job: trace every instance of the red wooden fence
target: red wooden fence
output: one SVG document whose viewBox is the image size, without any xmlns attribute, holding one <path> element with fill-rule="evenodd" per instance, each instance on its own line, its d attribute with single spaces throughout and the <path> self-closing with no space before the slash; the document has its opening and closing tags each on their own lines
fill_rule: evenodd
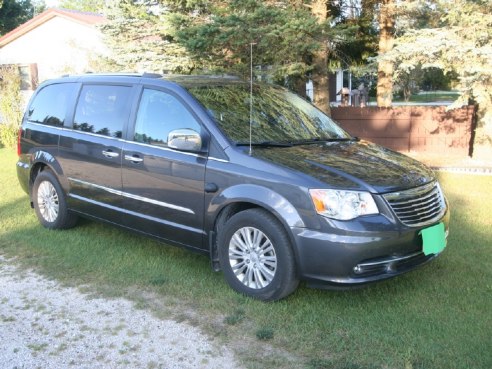
<svg viewBox="0 0 492 369">
<path fill-rule="evenodd" d="M 332 108 L 332 118 L 338 122 L 346 131 L 355 136 L 371 141 L 400 152 L 410 151 L 440 153 L 444 155 L 450 150 L 454 154 L 468 154 L 471 142 L 473 115 L 473 105 L 448 111 L 444 106 L 402 106 L 400 107 L 385 108 L 369 107 L 362 108 L 354 107 L 340 107 Z"/>
</svg>

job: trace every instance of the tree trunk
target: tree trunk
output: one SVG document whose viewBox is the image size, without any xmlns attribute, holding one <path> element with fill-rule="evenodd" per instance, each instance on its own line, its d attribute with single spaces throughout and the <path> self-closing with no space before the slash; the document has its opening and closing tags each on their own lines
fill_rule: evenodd
<svg viewBox="0 0 492 369">
<path fill-rule="evenodd" d="M 294 84 L 294 88 L 297 94 L 302 97 L 305 98 L 307 98 L 306 89 L 306 81 L 304 78 L 298 77 L 300 78 L 296 78 Z"/>
<path fill-rule="evenodd" d="M 395 7 L 394 0 L 382 0 L 379 18 L 380 35 L 379 40 L 379 58 L 384 57 L 385 54 L 393 48 L 394 38 L 394 11 Z M 378 66 L 377 100 L 377 105 L 380 107 L 390 107 L 392 102 L 393 76 L 393 65 L 391 61 L 380 60 Z"/>
<path fill-rule="evenodd" d="M 328 51 L 327 40 L 325 36 L 321 34 L 322 40 L 320 49 L 314 54 L 313 63 L 313 74 L 312 72 L 314 105 L 327 114 L 330 115 L 331 113 L 330 109 L 328 65 Z M 328 15 L 327 0 L 316 0 L 312 2 L 311 9 L 312 14 L 316 17 L 319 23 L 326 22 Z"/>
</svg>

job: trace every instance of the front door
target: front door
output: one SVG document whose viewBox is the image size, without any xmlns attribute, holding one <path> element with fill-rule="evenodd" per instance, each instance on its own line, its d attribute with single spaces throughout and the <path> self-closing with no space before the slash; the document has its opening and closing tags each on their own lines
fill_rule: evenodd
<svg viewBox="0 0 492 369">
<path fill-rule="evenodd" d="M 204 184 L 206 156 L 187 152 L 182 152 L 169 148 L 167 143 L 169 131 L 186 128 L 201 133 L 202 127 L 190 110 L 177 96 L 165 91 L 148 88 L 143 88 L 135 123 L 134 131 L 124 144 L 122 155 L 122 180 L 125 197 L 125 207 L 128 211 L 124 216 L 124 225 L 164 239 L 192 247 L 201 248 L 203 237 L 204 197 Z"/>
</svg>

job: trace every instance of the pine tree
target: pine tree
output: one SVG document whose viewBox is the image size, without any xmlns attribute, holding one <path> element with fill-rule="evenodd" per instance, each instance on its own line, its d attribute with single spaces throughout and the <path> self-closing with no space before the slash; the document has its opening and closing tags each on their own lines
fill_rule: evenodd
<svg viewBox="0 0 492 369">
<path fill-rule="evenodd" d="M 102 11 L 104 7 L 105 1 L 103 0 L 63 0 L 59 3 L 59 7 L 66 9 L 78 10 L 79 11 L 98 13 Z"/>
<path fill-rule="evenodd" d="M 106 3 L 104 11 L 108 21 L 100 27 L 111 52 L 108 58 L 106 68 L 119 71 L 138 72 L 179 73 L 189 73 L 194 69 L 194 64 L 183 47 L 176 43 L 173 30 L 168 19 L 169 12 L 166 7 L 154 1 L 150 0 L 135 2 L 131 0 L 113 0 Z"/>
<path fill-rule="evenodd" d="M 209 12 L 191 16 L 176 15 L 174 23 L 179 30 L 177 34 L 181 43 L 194 55 L 195 64 L 202 69 L 224 71 L 249 76 L 250 43 L 254 43 L 254 66 L 268 67 L 268 73 L 277 82 L 287 84 L 291 89 L 299 90 L 309 77 L 313 80 L 315 88 L 314 95 L 315 104 L 322 110 L 329 112 L 328 80 L 328 62 L 336 58 L 338 48 L 352 40 L 356 27 L 344 24 L 337 24 L 331 15 L 330 8 L 333 2 L 316 0 L 312 1 L 291 0 L 285 1 L 230 0 L 228 1 L 211 1 L 212 5 L 208 7 Z"/>
</svg>

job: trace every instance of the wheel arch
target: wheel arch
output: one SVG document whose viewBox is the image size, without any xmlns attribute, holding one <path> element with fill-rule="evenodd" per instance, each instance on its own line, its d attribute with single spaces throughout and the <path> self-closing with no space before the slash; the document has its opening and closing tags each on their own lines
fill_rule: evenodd
<svg viewBox="0 0 492 369">
<path fill-rule="evenodd" d="M 290 232 L 286 232 L 285 226 L 272 213 L 261 207 L 254 207 L 237 212 L 225 223 L 222 233 L 217 236 L 219 263 L 222 267 L 225 279 L 232 288 L 239 293 L 265 301 L 274 301 L 286 297 L 298 287 L 299 278 L 298 260 L 295 253 L 296 249 L 291 240 Z M 241 239 L 243 240 L 232 243 L 231 239 Z"/>
<path fill-rule="evenodd" d="M 29 193 L 31 198 L 32 196 L 32 189 L 35 181 L 40 172 L 48 169 L 52 171 L 56 176 L 61 185 L 63 190 L 67 192 L 68 187 L 68 183 L 65 179 L 63 175 L 63 171 L 58 161 L 50 154 L 44 151 L 40 150 L 32 153 L 32 160 L 30 172 L 29 177 Z M 31 206 L 32 204 L 32 198 L 31 199 Z"/>
<path fill-rule="evenodd" d="M 280 223 L 291 243 L 292 249 L 297 263 L 299 259 L 294 237 L 289 227 L 304 227 L 305 224 L 297 210 L 286 198 L 268 188 L 256 185 L 239 185 L 230 188 L 224 191 L 211 202 L 208 209 L 208 213 L 212 221 L 209 227 L 209 249 L 212 267 L 216 271 L 220 270 L 217 254 L 217 235 L 228 220 L 234 215 L 238 213 L 249 209 L 256 208 L 262 209 L 273 216 Z"/>
</svg>

